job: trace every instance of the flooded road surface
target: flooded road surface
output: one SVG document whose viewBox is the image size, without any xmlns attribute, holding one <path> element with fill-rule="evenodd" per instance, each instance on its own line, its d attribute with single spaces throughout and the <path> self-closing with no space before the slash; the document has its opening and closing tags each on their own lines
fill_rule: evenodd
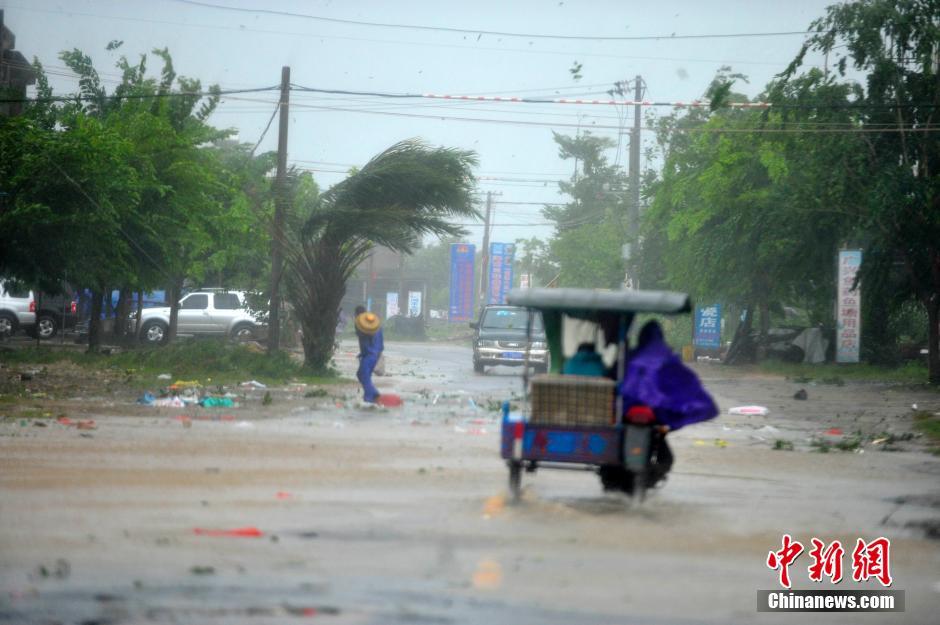
<svg viewBox="0 0 940 625">
<path fill-rule="evenodd" d="M 725 367 L 698 369 L 722 408 L 757 403 L 771 410 L 765 417 L 728 416 L 675 433 L 671 438 L 677 459 L 673 475 L 642 507 L 603 491 L 593 473 L 544 470 L 523 476 L 524 501 L 512 506 L 506 500 L 507 470 L 498 457 L 498 404 L 522 393 L 518 370 L 497 368 L 483 376 L 474 376 L 469 349 L 454 345 L 388 344 L 388 376 L 377 380 L 380 391 L 401 393 L 404 409 L 378 410 L 356 407 L 356 387 L 330 389 L 331 397 L 304 398 L 304 388 L 278 389 L 267 407 L 256 390 L 223 414 L 167 409 L 127 406 L 126 416 L 97 416 L 95 430 L 85 431 L 52 423 L 43 428 L 3 422 L 0 432 L 0 623 L 553 623 L 927 623 L 940 611 L 940 542 L 930 536 L 940 516 L 940 460 L 901 434 L 911 431 L 911 404 L 940 411 L 938 396 L 884 385 L 806 386 L 808 401 L 792 399 L 799 385 L 771 377 L 733 378 Z M 890 537 L 892 588 L 907 592 L 904 614 L 757 614 L 756 590 L 777 588 L 777 573 L 766 566 L 768 551 L 780 549 L 784 532 L 808 546 L 813 537 L 846 545 L 844 588 L 880 588 L 878 582 L 852 583 L 851 552 L 857 538 Z M 790 569 L 794 588 L 833 588 L 808 581 L 806 552 Z M 336 363 L 349 376 L 355 368 L 354 346 L 345 343 Z M 816 451 L 858 432 L 860 444 L 849 450 Z"/>
</svg>

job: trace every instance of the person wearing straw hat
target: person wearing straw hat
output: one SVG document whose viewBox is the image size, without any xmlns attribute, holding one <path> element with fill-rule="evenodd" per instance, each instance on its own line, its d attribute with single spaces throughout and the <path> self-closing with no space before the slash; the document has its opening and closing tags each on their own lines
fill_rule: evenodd
<svg viewBox="0 0 940 625">
<path fill-rule="evenodd" d="M 384 348 L 380 319 L 375 313 L 369 312 L 362 306 L 357 306 L 355 310 L 355 328 L 359 343 L 360 351 L 358 355 L 360 362 L 356 376 L 363 388 L 365 402 L 376 403 L 379 396 L 378 391 L 372 382 L 372 375 Z"/>
</svg>

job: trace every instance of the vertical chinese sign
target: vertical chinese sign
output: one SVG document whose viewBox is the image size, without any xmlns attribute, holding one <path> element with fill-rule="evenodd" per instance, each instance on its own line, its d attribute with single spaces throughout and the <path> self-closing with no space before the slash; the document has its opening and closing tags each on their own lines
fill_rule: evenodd
<svg viewBox="0 0 940 625">
<path fill-rule="evenodd" d="M 514 244 L 492 243 L 490 249 L 487 304 L 505 304 L 507 292 L 512 288 L 513 276 Z"/>
<path fill-rule="evenodd" d="M 695 346 L 705 349 L 717 349 L 721 347 L 721 308 L 720 304 L 714 304 L 709 306 L 699 307 L 695 309 L 694 331 L 693 342 Z"/>
<path fill-rule="evenodd" d="M 450 299 L 449 304 L 449 320 L 454 322 L 467 321 L 473 319 L 474 292 L 474 274 L 475 246 L 471 244 L 456 243 L 451 245 Z"/>
<path fill-rule="evenodd" d="M 399 301 L 399 294 L 396 292 L 387 292 L 386 297 L 386 319 L 396 316 L 400 314 Z"/>
<path fill-rule="evenodd" d="M 418 317 L 422 316 L 423 309 L 422 308 L 422 291 L 408 291 L 408 317 Z"/>
<path fill-rule="evenodd" d="M 862 250 L 844 250 L 839 252 L 838 271 L 838 293 L 837 312 L 836 361 L 840 363 L 857 363 L 860 359 L 861 302 L 861 287 L 853 289 L 862 260 Z"/>
</svg>

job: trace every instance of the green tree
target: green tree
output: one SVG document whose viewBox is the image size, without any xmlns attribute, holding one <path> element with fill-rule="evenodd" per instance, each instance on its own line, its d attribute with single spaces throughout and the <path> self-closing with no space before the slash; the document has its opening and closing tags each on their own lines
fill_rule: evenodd
<svg viewBox="0 0 940 625">
<path fill-rule="evenodd" d="M 575 171 L 569 181 L 559 182 L 559 191 L 571 197 L 571 201 L 560 207 L 546 206 L 542 215 L 556 223 L 556 232 L 549 244 L 548 257 L 558 265 L 558 283 L 562 286 L 578 286 L 604 288 L 617 288 L 623 281 L 622 245 L 627 242 L 625 219 L 629 190 L 628 180 L 621 168 L 608 162 L 604 152 L 615 146 L 611 140 L 586 133 L 576 138 L 557 134 L 553 138 L 558 145 L 560 159 L 575 161 Z"/>
<path fill-rule="evenodd" d="M 322 194 L 294 199 L 293 217 L 303 222 L 296 239 L 287 246 L 284 280 L 286 296 L 302 324 L 305 365 L 315 371 L 326 370 L 332 356 L 341 302 L 348 278 L 376 244 L 404 253 L 415 251 L 424 235 L 459 236 L 463 231 L 449 221 L 454 217 L 479 217 L 472 198 L 473 180 L 470 168 L 477 163 L 471 152 L 442 148 L 432 149 L 416 141 L 404 141 L 393 146 L 375 157 L 361 169 Z"/>
<path fill-rule="evenodd" d="M 836 250 L 850 228 L 857 192 L 835 164 L 849 166 L 858 138 L 846 133 L 827 134 L 816 131 L 836 123 L 840 129 L 855 123 L 847 105 L 850 89 L 829 83 L 820 71 L 790 85 L 771 84 L 767 92 L 775 107 L 765 112 L 721 108 L 705 116 L 696 112 L 674 117 L 663 126 L 666 158 L 661 177 L 652 186 L 653 202 L 644 219 L 643 261 L 646 275 L 658 274 L 665 286 L 684 290 L 709 301 L 719 300 L 747 311 L 744 328 L 748 329 L 754 312 L 759 311 L 762 335 L 769 330 L 771 309 L 783 303 L 798 303 L 810 308 L 816 322 L 831 322 L 831 303 L 834 299 L 834 261 Z M 744 97 L 733 93 L 721 75 L 711 86 L 712 99 L 739 100 Z M 808 114 L 807 101 L 816 104 L 820 110 Z"/>
<path fill-rule="evenodd" d="M 516 253 L 516 261 L 518 269 L 517 274 L 525 273 L 531 275 L 530 286 L 546 286 L 558 276 L 558 263 L 551 254 L 549 243 L 536 237 L 531 237 L 527 239 L 515 239 Z"/>
<path fill-rule="evenodd" d="M 940 165 L 940 142 L 936 128 L 940 113 L 940 75 L 938 71 L 938 42 L 940 38 L 940 3 L 936 0 L 865 0 L 828 7 L 826 15 L 813 23 L 809 29 L 817 33 L 810 38 L 783 76 L 789 79 L 795 77 L 806 52 L 813 49 L 827 54 L 841 79 L 846 77 L 850 67 L 863 75 L 861 83 L 847 81 L 855 91 L 854 104 L 864 132 L 859 152 L 864 159 L 863 165 L 843 169 L 847 179 L 864 191 L 860 195 L 858 222 L 867 239 L 861 277 L 865 283 L 880 286 L 894 274 L 894 266 L 901 266 L 907 290 L 926 308 L 928 322 L 928 359 L 930 383 L 940 384 Z"/>
<path fill-rule="evenodd" d="M 50 292 L 57 292 L 63 279 L 88 287 L 100 295 L 106 287 L 128 276 L 136 265 L 139 252 L 128 232 L 137 220 L 136 210 L 142 186 L 138 172 L 131 165 L 134 146 L 95 118 L 82 117 L 65 129 L 52 130 L 29 118 L 0 120 L 0 178 L 6 198 L 0 214 L 0 239 L 4 242 L 0 256 L 0 273 L 20 279 Z M 98 323 L 91 326 L 90 350 L 97 347 Z"/>
</svg>

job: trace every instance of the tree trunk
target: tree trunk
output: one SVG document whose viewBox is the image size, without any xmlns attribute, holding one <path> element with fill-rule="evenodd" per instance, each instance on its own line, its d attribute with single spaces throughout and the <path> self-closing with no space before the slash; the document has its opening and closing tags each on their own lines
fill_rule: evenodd
<svg viewBox="0 0 940 625">
<path fill-rule="evenodd" d="M 183 280 L 177 277 L 170 286 L 169 295 L 171 309 L 170 316 L 170 321 L 168 331 L 167 342 L 173 341 L 176 337 L 178 323 L 179 303 L 182 287 Z"/>
<path fill-rule="evenodd" d="M 325 297 L 318 299 L 310 310 L 300 318 L 303 331 L 303 337 L 304 361 L 305 367 L 316 373 L 327 373 L 335 349 L 336 334 L 339 317 L 340 302 L 345 294 L 345 288 L 337 293 L 324 293 Z"/>
<path fill-rule="evenodd" d="M 91 296 L 91 306 L 89 323 L 88 344 L 88 353 L 95 353 L 99 351 L 101 340 L 101 333 L 102 295 L 101 291 L 93 290 Z"/>
<path fill-rule="evenodd" d="M 927 309 L 929 326 L 928 331 L 928 373 L 929 383 L 933 385 L 940 385 L 940 295 L 934 294 L 924 303 Z"/>
<path fill-rule="evenodd" d="M 123 286 L 119 291 L 119 298 L 112 333 L 114 338 L 117 343 L 121 344 L 125 343 L 127 319 L 129 306 L 129 289 Z"/>
<path fill-rule="evenodd" d="M 143 307 L 143 296 L 144 294 L 142 290 L 137 290 L 137 306 L 135 324 L 135 330 L 134 334 L 132 338 L 135 339 L 137 338 L 140 328 L 141 324 Z"/>
<path fill-rule="evenodd" d="M 737 364 L 743 360 L 749 349 L 751 341 L 750 337 L 753 317 L 753 305 L 746 305 L 744 318 L 737 326 L 734 337 L 726 355 L 724 360 L 724 364 L 732 365 Z"/>
</svg>

